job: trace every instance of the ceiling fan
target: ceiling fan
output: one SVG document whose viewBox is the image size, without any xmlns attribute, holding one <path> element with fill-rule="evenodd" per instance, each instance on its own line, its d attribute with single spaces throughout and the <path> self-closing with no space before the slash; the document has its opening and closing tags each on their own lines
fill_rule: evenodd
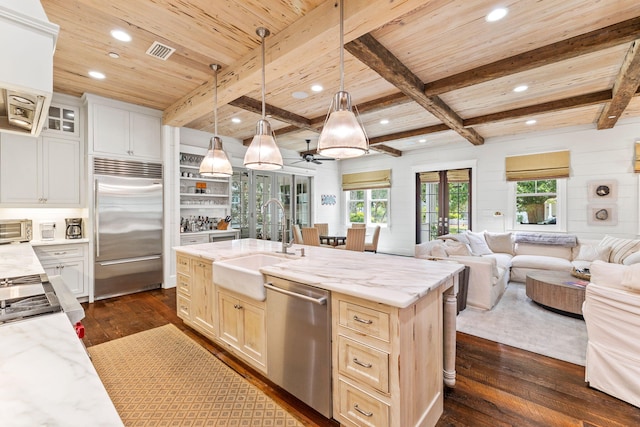
<svg viewBox="0 0 640 427">
<path fill-rule="evenodd" d="M 307 163 L 311 162 L 317 164 L 322 164 L 322 161 L 333 161 L 337 159 L 332 158 L 315 156 L 317 155 L 310 153 L 310 139 L 306 139 L 307 148 L 306 152 L 301 153 L 301 160 L 293 163 L 298 163 L 304 161 L 308 162 Z"/>
</svg>

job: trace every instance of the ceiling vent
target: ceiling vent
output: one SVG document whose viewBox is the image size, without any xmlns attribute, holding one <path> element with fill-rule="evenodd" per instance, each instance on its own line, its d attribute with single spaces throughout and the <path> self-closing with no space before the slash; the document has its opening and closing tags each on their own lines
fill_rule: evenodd
<svg viewBox="0 0 640 427">
<path fill-rule="evenodd" d="M 163 60 L 167 60 L 170 55 L 175 52 L 175 48 L 170 47 L 162 44 L 159 42 L 155 41 L 145 53 L 151 56 Z"/>
</svg>

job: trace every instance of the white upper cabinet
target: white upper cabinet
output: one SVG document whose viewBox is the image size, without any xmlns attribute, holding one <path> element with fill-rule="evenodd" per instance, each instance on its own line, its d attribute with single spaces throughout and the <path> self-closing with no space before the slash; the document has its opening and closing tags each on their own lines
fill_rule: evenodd
<svg viewBox="0 0 640 427">
<path fill-rule="evenodd" d="M 79 138 L 80 136 L 79 107 L 53 103 L 49 108 L 47 121 L 43 130 L 47 135 L 62 137 Z"/>
<path fill-rule="evenodd" d="M 111 100 L 91 95 L 84 95 L 87 101 L 89 121 L 88 137 L 90 154 L 151 160 L 161 160 L 162 156 L 161 137 L 161 112 L 143 107 Z"/>
</svg>

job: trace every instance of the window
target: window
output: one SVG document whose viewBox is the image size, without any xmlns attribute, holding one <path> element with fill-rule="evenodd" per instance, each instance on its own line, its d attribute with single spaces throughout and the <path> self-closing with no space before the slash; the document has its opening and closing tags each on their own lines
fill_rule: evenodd
<svg viewBox="0 0 640 427">
<path fill-rule="evenodd" d="M 358 190 L 346 191 L 347 219 L 348 223 L 360 223 L 370 225 L 377 225 L 386 226 L 388 222 L 389 198 L 389 188 L 382 189 Z"/>
<path fill-rule="evenodd" d="M 565 207 L 566 203 L 565 191 L 566 187 L 566 179 L 544 179 L 540 180 L 518 181 L 512 182 L 513 195 L 512 199 L 513 225 L 513 230 L 544 231 L 566 231 Z"/>
</svg>

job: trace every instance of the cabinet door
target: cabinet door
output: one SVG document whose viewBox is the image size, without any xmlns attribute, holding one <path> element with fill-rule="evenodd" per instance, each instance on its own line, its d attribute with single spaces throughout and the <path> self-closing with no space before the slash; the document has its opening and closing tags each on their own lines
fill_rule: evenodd
<svg viewBox="0 0 640 427">
<path fill-rule="evenodd" d="M 193 321 L 202 327 L 207 331 L 212 334 L 214 333 L 214 316 L 215 312 L 214 307 L 215 303 L 214 298 L 214 287 L 212 279 L 212 267 L 211 262 L 195 261 L 192 262 L 192 313 Z"/>
<path fill-rule="evenodd" d="M 135 112 L 130 112 L 130 148 L 132 156 L 154 159 L 161 159 L 161 118 Z"/>
<path fill-rule="evenodd" d="M 130 135 L 129 112 L 125 110 L 98 104 L 94 105 L 92 125 L 93 125 L 93 148 L 94 152 L 124 155 L 130 155 Z"/>
<path fill-rule="evenodd" d="M 42 146 L 43 168 L 42 175 L 43 197 L 47 204 L 66 205 L 80 205 L 80 182 L 81 178 L 80 161 L 80 145 L 79 141 L 48 137 L 42 137 Z"/>
<path fill-rule="evenodd" d="M 263 308 L 257 307 L 239 299 L 239 303 L 242 308 L 239 311 L 242 318 L 242 351 L 248 356 L 254 359 L 264 365 L 266 364 L 266 330 L 265 311 Z"/>
<path fill-rule="evenodd" d="M 48 276 L 60 275 L 68 288 L 76 296 L 84 296 L 88 295 L 85 278 L 85 264 L 83 260 L 71 260 L 63 262 L 42 263 L 43 268 Z"/>
<path fill-rule="evenodd" d="M 224 292 L 218 292 L 219 326 L 219 338 L 236 348 L 236 349 L 241 350 L 241 335 L 239 317 L 238 311 L 241 310 L 238 299 L 229 295 Z"/>
<path fill-rule="evenodd" d="M 0 135 L 0 203 L 10 203 L 33 204 L 40 203 L 41 198 L 40 177 L 41 164 L 42 160 L 38 138 L 4 133 Z"/>
</svg>

